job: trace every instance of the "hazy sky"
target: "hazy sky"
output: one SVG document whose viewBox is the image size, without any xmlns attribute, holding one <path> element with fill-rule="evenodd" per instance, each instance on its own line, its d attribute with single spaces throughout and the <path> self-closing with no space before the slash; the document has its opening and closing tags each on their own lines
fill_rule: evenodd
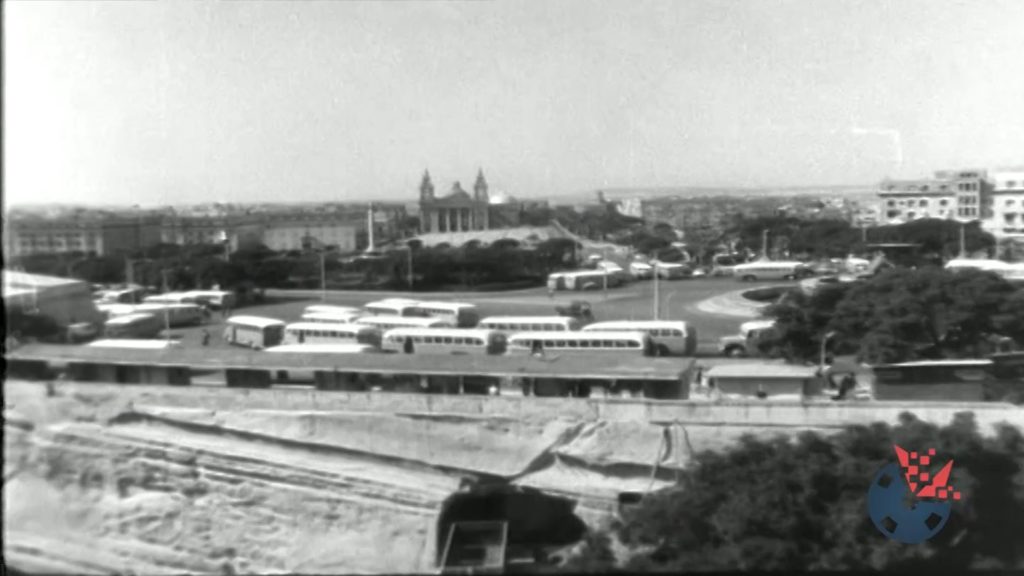
<svg viewBox="0 0 1024 576">
<path fill-rule="evenodd" d="M 4 196 L 10 202 L 164 203 L 415 198 L 423 170 L 428 167 L 440 192 L 459 179 L 468 189 L 481 165 L 493 189 L 525 197 L 571 193 L 608 187 L 872 184 L 886 176 L 923 176 L 935 169 L 1024 164 L 1024 0 L 588 1 L 264 1 L 4 2 Z"/>
</svg>

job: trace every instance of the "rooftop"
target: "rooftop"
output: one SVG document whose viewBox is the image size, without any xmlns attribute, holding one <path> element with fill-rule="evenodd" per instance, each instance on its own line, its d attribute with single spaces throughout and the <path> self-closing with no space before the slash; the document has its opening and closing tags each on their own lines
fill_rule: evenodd
<svg viewBox="0 0 1024 576">
<path fill-rule="evenodd" d="M 756 363 L 741 364 L 717 365 L 708 370 L 705 375 L 710 378 L 720 377 L 727 378 L 750 378 L 769 379 L 792 378 L 812 378 L 817 375 L 818 367 L 799 366 L 776 364 Z"/>
</svg>

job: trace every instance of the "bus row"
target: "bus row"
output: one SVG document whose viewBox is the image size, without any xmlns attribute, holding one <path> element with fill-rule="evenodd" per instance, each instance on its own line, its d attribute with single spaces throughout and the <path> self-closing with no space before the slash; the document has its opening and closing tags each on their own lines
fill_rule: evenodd
<svg viewBox="0 0 1024 576">
<path fill-rule="evenodd" d="M 223 337 L 231 344 L 258 349 L 269 349 L 279 345 L 358 345 L 390 352 L 437 354 L 516 354 L 606 352 L 644 356 L 693 356 L 696 350 L 696 333 L 690 325 L 681 321 L 639 321 L 601 322 L 588 325 L 579 330 L 570 330 L 565 324 L 552 323 L 562 329 L 545 330 L 532 328 L 545 326 L 526 316 L 518 324 L 510 317 L 488 325 L 493 327 L 470 329 L 431 325 L 430 320 L 383 316 L 363 318 L 351 323 L 302 322 L 287 324 L 279 320 L 248 316 L 233 316 L 227 322 Z M 420 320 L 411 324 L 402 324 L 410 320 Z"/>
<path fill-rule="evenodd" d="M 129 288 L 120 290 L 107 290 L 100 294 L 97 305 L 125 304 L 136 304 L 140 302 L 146 304 L 192 304 L 216 310 L 234 308 L 237 302 L 237 298 L 234 292 L 214 290 L 196 290 L 185 292 L 171 292 L 163 294 L 146 296 L 143 288 Z"/>
</svg>

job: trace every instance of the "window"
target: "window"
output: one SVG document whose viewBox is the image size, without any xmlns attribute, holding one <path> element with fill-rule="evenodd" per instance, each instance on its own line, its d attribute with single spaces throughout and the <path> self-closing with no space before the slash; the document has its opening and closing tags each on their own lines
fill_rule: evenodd
<svg viewBox="0 0 1024 576">
<path fill-rule="evenodd" d="M 896 201 L 894 200 L 888 200 L 887 205 L 889 207 L 895 207 L 896 205 Z"/>
<path fill-rule="evenodd" d="M 919 207 L 924 207 L 928 206 L 928 201 L 925 199 L 921 199 L 919 202 Z"/>
</svg>

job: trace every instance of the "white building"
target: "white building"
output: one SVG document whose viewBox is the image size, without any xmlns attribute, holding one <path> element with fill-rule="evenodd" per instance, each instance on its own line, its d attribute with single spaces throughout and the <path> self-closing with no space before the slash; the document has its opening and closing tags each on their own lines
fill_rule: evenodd
<svg viewBox="0 0 1024 576">
<path fill-rule="evenodd" d="M 990 214 L 983 223 L 984 228 L 995 236 L 1007 236 L 1024 235 L 1024 170 L 993 173 L 991 177 L 992 190 L 987 203 Z"/>
<path fill-rule="evenodd" d="M 939 218 L 967 222 L 988 218 L 984 210 L 991 188 L 984 170 L 936 171 L 933 178 L 914 180 L 885 180 L 880 186 L 878 194 L 880 201 L 880 224 L 898 224 L 922 218 Z"/>
<path fill-rule="evenodd" d="M 357 250 L 357 227 L 351 223 L 334 219 L 305 217 L 298 218 L 274 219 L 267 222 L 263 235 L 264 244 L 272 250 L 279 251 L 314 249 L 325 247 L 332 247 L 342 252 L 351 252 Z"/>
</svg>

